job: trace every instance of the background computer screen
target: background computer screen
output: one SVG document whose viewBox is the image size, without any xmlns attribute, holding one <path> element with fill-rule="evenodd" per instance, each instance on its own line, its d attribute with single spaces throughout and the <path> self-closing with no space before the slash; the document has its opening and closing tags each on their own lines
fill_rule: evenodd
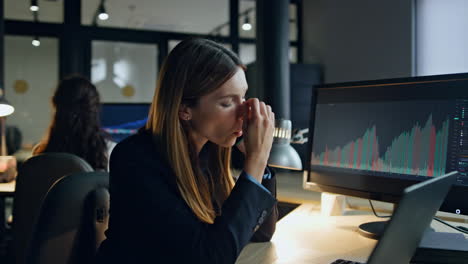
<svg viewBox="0 0 468 264">
<path fill-rule="evenodd" d="M 456 170 L 460 172 L 458 180 L 440 209 L 455 213 L 468 214 L 468 172 L 468 74 L 453 74 L 377 81 L 324 85 L 315 88 L 310 125 L 310 162 L 306 177 L 306 188 L 337 193 L 390 202 L 397 202 L 404 188 L 412 184 Z"/>
<path fill-rule="evenodd" d="M 113 141 L 118 142 L 131 135 L 136 133 L 139 128 L 145 126 L 150 106 L 150 104 L 140 103 L 136 104 L 130 103 L 113 103 L 111 104 L 102 104 L 101 111 L 101 123 L 104 130 L 111 136 Z"/>
</svg>

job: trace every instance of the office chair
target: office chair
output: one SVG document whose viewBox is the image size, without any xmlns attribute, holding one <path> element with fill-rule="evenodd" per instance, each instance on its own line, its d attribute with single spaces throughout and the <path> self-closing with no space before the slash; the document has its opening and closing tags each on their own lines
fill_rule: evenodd
<svg viewBox="0 0 468 264">
<path fill-rule="evenodd" d="M 33 157 L 25 161 L 21 168 L 19 169 L 16 181 L 16 185 L 13 208 L 13 221 L 12 225 L 13 247 L 14 256 L 16 264 L 23 264 L 25 259 L 26 247 L 30 240 L 39 212 L 41 204 L 46 194 L 52 185 L 59 179 L 65 175 L 76 172 L 88 172 L 93 171 L 92 167 L 84 160 L 77 156 L 67 153 L 44 153 Z"/>
<path fill-rule="evenodd" d="M 109 185 L 109 174 L 105 172 L 84 172 L 75 173 L 65 176 L 54 184 L 43 201 L 39 217 L 27 253 L 27 264 L 63 264 L 92 263 L 98 247 L 105 237 L 104 232 L 107 228 L 109 212 L 110 196 L 108 191 Z"/>
</svg>

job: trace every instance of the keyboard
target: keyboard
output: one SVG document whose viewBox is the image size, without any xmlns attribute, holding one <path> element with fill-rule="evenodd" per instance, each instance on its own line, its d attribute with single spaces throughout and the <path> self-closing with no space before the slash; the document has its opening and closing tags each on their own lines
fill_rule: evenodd
<svg viewBox="0 0 468 264">
<path fill-rule="evenodd" d="M 330 264 L 365 264 L 365 263 L 353 261 L 340 259 L 338 259 L 334 261 Z"/>
</svg>

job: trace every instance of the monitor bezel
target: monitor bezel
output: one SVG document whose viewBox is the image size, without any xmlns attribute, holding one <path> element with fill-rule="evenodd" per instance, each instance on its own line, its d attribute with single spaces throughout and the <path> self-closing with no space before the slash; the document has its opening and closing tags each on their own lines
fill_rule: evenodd
<svg viewBox="0 0 468 264">
<path fill-rule="evenodd" d="M 313 141 L 315 110 L 318 95 L 329 97 L 338 92 L 342 93 L 347 98 L 334 98 L 334 102 L 346 102 L 359 99 L 357 93 L 352 93 L 353 89 L 361 89 L 370 99 L 381 100 L 443 99 L 453 99 L 468 98 L 468 89 L 458 89 L 462 82 L 468 87 L 468 73 L 438 75 L 365 81 L 327 84 L 313 86 L 310 115 L 308 150 L 307 160 L 303 176 L 303 189 L 322 192 L 328 192 L 392 203 L 397 203 L 401 196 L 403 189 L 422 180 L 406 180 L 360 174 L 355 174 L 340 172 L 312 171 L 310 167 L 311 152 Z M 456 201 L 462 201 L 468 192 L 468 186 L 454 185 L 451 189 L 440 209 L 442 211 L 468 215 L 468 203 L 464 204 Z M 391 95 L 382 91 L 387 88 L 392 91 Z M 412 91 L 404 90 L 408 85 L 412 85 Z M 440 93 L 440 87 L 444 87 L 444 94 Z"/>
</svg>

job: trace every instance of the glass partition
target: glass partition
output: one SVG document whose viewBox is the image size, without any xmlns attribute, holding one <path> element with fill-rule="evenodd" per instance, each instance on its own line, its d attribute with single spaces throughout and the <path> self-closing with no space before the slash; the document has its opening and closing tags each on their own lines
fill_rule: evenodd
<svg viewBox="0 0 468 264">
<path fill-rule="evenodd" d="M 7 118 L 6 122 L 7 126 L 17 126 L 21 131 L 23 144 L 27 147 L 31 147 L 39 141 L 46 134 L 51 118 L 51 99 L 59 78 L 58 74 L 59 70 L 58 63 L 58 40 L 54 38 L 40 37 L 40 46 L 33 46 L 32 41 L 33 37 L 21 36 L 5 36 L 5 91 L 6 97 L 15 108 L 15 112 Z"/>
<path fill-rule="evenodd" d="M 120 102 L 151 102 L 155 90 L 158 71 L 157 61 L 158 53 L 158 46 L 154 44 L 146 44 L 119 42 L 101 41 L 92 41 L 92 48 L 91 80 L 97 87 L 101 95 L 101 100 L 103 103 Z"/>
</svg>

